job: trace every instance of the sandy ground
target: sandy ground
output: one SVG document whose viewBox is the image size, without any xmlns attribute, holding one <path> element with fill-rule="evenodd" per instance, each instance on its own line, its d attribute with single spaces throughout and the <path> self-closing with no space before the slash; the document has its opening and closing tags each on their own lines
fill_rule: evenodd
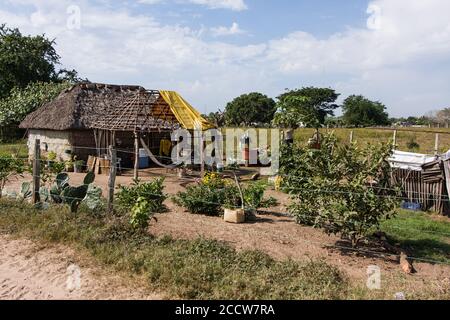
<svg viewBox="0 0 450 320">
<path fill-rule="evenodd" d="M 169 207 L 169 213 L 158 216 L 158 223 L 152 223 L 149 231 L 156 236 L 169 235 L 178 239 L 192 239 L 200 237 L 225 241 L 239 250 L 250 249 L 255 249 L 263 251 L 276 259 L 290 259 L 302 261 L 309 259 L 322 259 L 346 272 L 355 283 L 364 286 L 367 280 L 367 271 L 369 266 L 377 266 L 381 269 L 383 282 L 392 291 L 392 295 L 400 291 L 431 291 L 450 296 L 450 266 L 446 265 L 414 262 L 414 266 L 418 272 L 414 275 L 406 275 L 402 272 L 397 260 L 393 257 L 380 250 L 375 253 L 346 251 L 335 247 L 343 245 L 338 237 L 324 235 L 322 231 L 298 225 L 292 218 L 283 214 L 287 211 L 284 205 L 290 202 L 287 195 L 269 189 L 267 195 L 276 197 L 281 205 L 258 216 L 258 221 L 241 225 L 227 224 L 220 218 L 189 214 L 169 201 L 165 204 Z M 184 189 L 193 179 L 180 181 L 176 175 L 160 169 L 142 173 L 142 180 L 148 180 L 163 175 L 167 176 L 165 183 L 165 192 L 172 195 Z M 106 190 L 107 176 L 98 176 L 95 183 Z M 129 184 L 131 180 L 130 175 L 117 177 L 117 184 Z M 71 180 L 73 184 L 81 183 L 84 175 L 71 174 Z M 6 263 L 14 273 L 21 267 L 16 267 L 15 263 L 11 261 Z M 16 189 L 20 186 L 19 180 L 7 186 Z M 376 250 L 371 247 L 362 250 Z M 63 263 L 61 267 L 68 267 Z"/>
<path fill-rule="evenodd" d="M 0 235 L 0 300 L 43 300 L 107 300 L 118 299 L 122 300 L 135 299 L 143 300 L 148 299 L 160 299 L 159 295 L 149 294 L 146 290 L 135 285 L 134 281 L 108 272 L 89 261 L 65 246 L 47 246 L 43 247 L 38 244 L 27 240 L 17 239 L 4 235 Z"/>
</svg>

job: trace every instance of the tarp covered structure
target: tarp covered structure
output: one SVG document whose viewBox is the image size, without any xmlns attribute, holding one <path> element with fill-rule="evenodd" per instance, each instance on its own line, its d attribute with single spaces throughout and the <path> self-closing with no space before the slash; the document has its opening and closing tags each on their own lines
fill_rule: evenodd
<svg viewBox="0 0 450 320">
<path fill-rule="evenodd" d="M 200 113 L 185 100 L 175 91 L 169 91 L 159 90 L 160 94 L 166 103 L 170 106 L 171 110 L 183 128 L 190 130 L 206 130 L 214 128 L 214 125 L 210 123 L 202 117 Z"/>
<path fill-rule="evenodd" d="M 423 154 L 399 151 L 395 150 L 393 154 L 389 161 L 392 167 L 401 169 L 417 171 L 422 171 L 422 166 L 426 164 L 434 162 L 436 159 L 436 157 Z"/>
<path fill-rule="evenodd" d="M 449 200 L 450 180 L 450 161 L 447 155 L 439 155 L 435 156 L 399 151 L 395 150 L 389 161 L 392 168 L 392 184 L 401 188 L 402 192 L 402 196 L 406 205 L 415 204 L 423 210 L 438 212 L 444 215 L 450 215 L 450 204 Z"/>
</svg>

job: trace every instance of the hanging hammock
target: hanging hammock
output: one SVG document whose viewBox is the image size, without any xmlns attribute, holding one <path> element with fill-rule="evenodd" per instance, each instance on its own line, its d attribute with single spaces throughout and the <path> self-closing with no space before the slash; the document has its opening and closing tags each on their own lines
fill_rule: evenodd
<svg viewBox="0 0 450 320">
<path fill-rule="evenodd" d="M 152 161 L 157 165 L 164 168 L 169 169 L 175 169 L 182 166 L 184 164 L 181 162 L 176 164 L 168 165 L 162 164 L 150 150 L 143 139 L 141 137 L 140 139 L 141 143 L 144 148 Z"/>
</svg>

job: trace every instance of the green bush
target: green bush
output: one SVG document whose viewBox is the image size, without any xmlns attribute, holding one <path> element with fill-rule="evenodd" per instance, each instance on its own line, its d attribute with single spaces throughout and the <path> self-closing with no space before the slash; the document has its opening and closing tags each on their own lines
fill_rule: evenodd
<svg viewBox="0 0 450 320">
<path fill-rule="evenodd" d="M 179 192 L 174 199 L 175 203 L 183 207 L 193 214 L 202 214 L 212 216 L 218 216 L 222 215 L 222 206 L 224 203 L 224 188 L 220 189 L 216 188 L 206 185 L 202 184 L 187 187 L 186 192 Z"/>
<path fill-rule="evenodd" d="M 150 217 L 153 217 L 155 213 L 151 211 L 151 206 L 149 201 L 143 197 L 139 197 L 131 210 L 131 216 L 130 223 L 134 229 L 139 229 L 139 228 L 143 229 L 147 228 L 149 224 Z"/>
<path fill-rule="evenodd" d="M 183 207 L 193 214 L 203 214 L 211 216 L 221 216 L 224 208 L 234 209 L 242 207 L 242 201 L 238 187 L 232 182 L 224 183 L 219 183 L 215 179 L 215 183 L 203 182 L 193 186 L 189 186 L 185 192 L 179 192 L 174 199 L 175 203 Z M 243 186 L 244 206 L 247 209 L 256 210 L 260 208 L 273 206 L 277 204 L 276 199 L 272 198 L 264 199 L 264 193 L 267 186 L 263 183 L 251 183 L 244 187 Z"/>
<path fill-rule="evenodd" d="M 392 146 L 388 144 L 358 148 L 355 144 L 345 145 L 339 145 L 336 137 L 332 134 L 324 137 L 321 148 L 317 150 L 311 150 L 305 147 L 293 146 L 283 152 L 281 170 L 283 177 L 284 190 L 291 194 L 294 202 L 289 208 L 299 223 L 310 225 L 322 229 L 328 234 L 339 234 L 343 237 L 349 239 L 354 247 L 374 229 L 379 227 L 380 221 L 391 218 L 394 214 L 398 193 L 390 184 L 390 166 L 387 160 L 392 152 Z"/>
<path fill-rule="evenodd" d="M 134 181 L 131 186 L 119 186 L 119 191 L 117 195 L 117 202 L 119 211 L 129 213 L 136 204 L 139 198 L 141 198 L 147 202 L 148 210 L 157 213 L 161 213 L 165 211 L 164 201 L 167 199 L 167 195 L 163 193 L 164 187 L 164 178 L 160 178 L 150 182 L 143 182 L 139 180 Z"/>
</svg>

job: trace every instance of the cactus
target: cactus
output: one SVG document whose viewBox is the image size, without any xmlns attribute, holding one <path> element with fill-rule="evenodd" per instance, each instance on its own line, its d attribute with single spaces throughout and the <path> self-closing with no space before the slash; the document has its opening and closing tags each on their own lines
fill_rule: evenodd
<svg viewBox="0 0 450 320">
<path fill-rule="evenodd" d="M 93 183 L 95 179 L 95 174 L 92 172 L 88 172 L 84 179 L 83 185 L 76 187 L 70 186 L 69 181 L 69 176 L 65 173 L 58 174 L 56 178 L 56 182 L 50 190 L 50 193 L 46 188 L 42 188 L 41 200 L 45 203 L 51 198 L 53 202 L 59 204 L 63 203 L 69 205 L 71 209 L 71 212 L 76 213 L 80 204 L 86 197 L 88 193 L 89 186 Z"/>
<path fill-rule="evenodd" d="M 23 183 L 22 183 L 20 195 L 21 195 L 22 199 L 27 199 L 31 198 L 32 194 L 31 187 L 31 183 L 29 182 L 25 182 Z"/>
</svg>

